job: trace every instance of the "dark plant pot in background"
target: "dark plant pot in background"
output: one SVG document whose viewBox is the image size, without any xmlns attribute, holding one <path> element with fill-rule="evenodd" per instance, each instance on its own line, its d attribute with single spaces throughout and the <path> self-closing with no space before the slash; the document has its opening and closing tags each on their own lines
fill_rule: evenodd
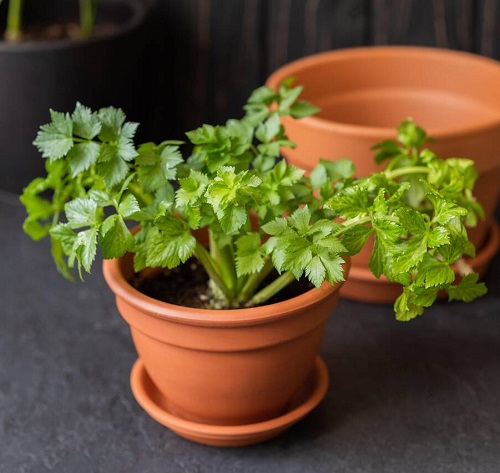
<svg viewBox="0 0 500 473">
<path fill-rule="evenodd" d="M 0 134 L 2 169 L 0 176 L 0 189 L 19 193 L 30 180 L 44 172 L 44 162 L 32 144 L 40 125 L 49 122 L 49 109 L 65 112 L 73 110 L 77 100 L 93 109 L 111 105 L 122 108 L 131 120 L 144 122 L 145 111 L 142 107 L 145 101 L 142 96 L 143 87 L 141 69 L 141 58 L 146 44 L 145 27 L 147 8 L 142 0 L 118 0 L 109 2 L 100 1 L 97 23 L 110 26 L 108 31 L 90 38 L 73 40 L 68 39 L 37 41 L 14 44 L 0 42 Z M 68 10 L 68 1 L 43 1 L 43 8 L 36 2 L 26 2 L 26 20 L 33 16 L 46 24 L 50 21 L 61 22 L 68 18 L 74 21 L 77 13 Z M 28 11 L 33 7 L 40 11 Z"/>
<path fill-rule="evenodd" d="M 266 83 L 275 88 L 285 77 L 296 77 L 296 83 L 304 86 L 303 97 L 322 109 L 318 115 L 296 121 L 283 117 L 289 138 L 297 144 L 297 148 L 282 150 L 289 162 L 309 171 L 317 164 L 320 157 L 333 160 L 347 156 L 353 160 L 358 177 L 382 170 L 374 161 L 374 153 L 370 148 L 382 140 L 395 137 L 395 128 L 404 118 L 411 117 L 436 140 L 428 145 L 441 157 L 466 157 L 474 160 L 480 175 L 474 193 L 485 209 L 486 219 L 470 232 L 470 237 L 478 250 L 478 258 L 471 266 L 483 270 L 498 248 L 497 229 L 494 222 L 494 214 L 500 194 L 500 63 L 491 59 L 463 52 L 433 48 L 399 46 L 354 48 L 317 54 L 292 62 L 275 71 Z M 361 254 L 352 257 L 351 276 L 342 289 L 341 294 L 346 297 L 372 302 L 392 302 L 401 289 L 384 279 L 376 279 L 367 268 L 371 248 L 367 247 Z"/>
</svg>

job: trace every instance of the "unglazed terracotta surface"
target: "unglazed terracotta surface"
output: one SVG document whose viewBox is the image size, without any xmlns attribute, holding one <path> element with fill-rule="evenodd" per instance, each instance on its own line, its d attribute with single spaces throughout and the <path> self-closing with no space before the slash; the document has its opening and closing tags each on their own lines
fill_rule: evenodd
<svg viewBox="0 0 500 473">
<path fill-rule="evenodd" d="M 391 46 L 354 48 L 312 55 L 283 66 L 270 76 L 266 84 L 274 88 L 285 78 L 292 76 L 304 87 L 303 97 L 322 109 L 318 115 L 295 121 L 283 116 L 283 121 L 291 140 L 297 143 L 297 148 L 282 150 L 289 162 L 309 171 L 317 164 L 319 157 L 334 160 L 348 156 L 355 164 L 357 177 L 367 175 L 382 169 L 374 163 L 374 153 L 370 147 L 383 140 L 396 137 L 395 129 L 404 118 L 411 117 L 435 140 L 428 146 L 442 157 L 465 157 L 474 159 L 480 175 L 474 192 L 485 209 L 486 219 L 468 233 L 479 251 L 485 242 L 500 193 L 500 64 L 495 60 L 458 51 L 421 47 Z M 387 283 L 367 274 L 367 251 L 364 255 L 354 256 L 352 260 L 353 271 L 349 281 L 342 289 L 342 295 L 372 302 L 365 289 L 360 291 L 371 278 L 371 284 L 380 291 Z M 392 302 L 394 292 L 389 290 L 386 297 L 380 292 L 376 297 L 382 302 Z M 356 290 L 350 291 L 349 286 L 356 281 Z M 358 280 L 359 273 L 367 276 Z"/>
<path fill-rule="evenodd" d="M 157 301 L 138 292 L 127 282 L 133 273 L 132 254 L 118 260 L 104 261 L 104 277 L 115 295 L 118 309 L 130 327 L 136 349 L 150 379 L 168 403 L 170 414 L 198 424 L 219 425 L 240 425 L 260 423 L 284 415 L 292 398 L 306 383 L 318 355 L 326 322 L 338 300 L 341 283 L 334 285 L 324 284 L 319 291 L 314 289 L 287 301 L 255 308 L 218 311 L 186 308 Z"/>
<path fill-rule="evenodd" d="M 148 414 L 158 422 L 172 430 L 183 437 L 196 442 L 212 446 L 236 447 L 257 444 L 275 437 L 300 420 L 319 404 L 327 392 L 329 379 L 327 367 L 324 361 L 319 356 L 315 361 L 313 369 L 303 386 L 296 392 L 287 405 L 283 414 L 271 419 L 257 423 L 238 425 L 224 426 L 199 423 L 187 420 L 172 413 L 168 400 L 164 397 L 151 380 L 147 373 L 141 360 L 137 360 L 132 369 L 131 376 L 131 386 L 135 398 Z"/>
</svg>

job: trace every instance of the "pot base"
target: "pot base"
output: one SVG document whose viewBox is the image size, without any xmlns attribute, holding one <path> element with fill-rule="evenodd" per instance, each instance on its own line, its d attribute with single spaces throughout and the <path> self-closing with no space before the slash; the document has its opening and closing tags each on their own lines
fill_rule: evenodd
<svg viewBox="0 0 500 473">
<path fill-rule="evenodd" d="M 378 280 L 367 267 L 363 267 L 351 265 L 349 276 L 343 285 L 340 292 L 341 297 L 348 299 L 371 303 L 392 304 L 402 292 L 400 286 L 389 281 L 383 276 Z M 486 269 L 489 262 L 499 249 L 500 243 L 500 229 L 497 222 L 493 222 L 489 230 L 486 241 L 482 247 L 477 253 L 475 258 L 468 259 L 468 264 L 477 272 L 482 276 Z"/>
<path fill-rule="evenodd" d="M 154 419 L 186 439 L 199 443 L 212 446 L 237 447 L 260 443 L 275 437 L 300 420 L 319 404 L 326 394 L 329 382 L 328 370 L 324 361 L 321 357 L 317 357 L 313 370 L 306 383 L 303 387 L 291 400 L 286 413 L 278 417 L 262 422 L 251 424 L 224 426 L 204 424 L 186 420 L 170 412 L 168 402 L 153 383 L 146 371 L 140 358 L 136 361 L 131 371 L 130 383 L 134 397 L 144 410 Z"/>
</svg>

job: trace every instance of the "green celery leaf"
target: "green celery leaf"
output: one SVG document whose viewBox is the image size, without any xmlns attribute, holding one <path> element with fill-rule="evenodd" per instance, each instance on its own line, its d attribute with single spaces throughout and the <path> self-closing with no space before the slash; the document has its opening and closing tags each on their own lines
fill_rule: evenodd
<svg viewBox="0 0 500 473">
<path fill-rule="evenodd" d="M 187 178 L 179 179 L 180 188 L 176 191 L 176 203 L 180 206 L 195 205 L 205 192 L 209 181 L 208 175 L 191 169 L 189 176 Z"/>
<path fill-rule="evenodd" d="M 356 217 L 369 211 L 370 207 L 367 190 L 358 186 L 353 186 L 345 189 L 336 195 L 325 204 L 327 208 L 335 211 L 340 216 L 347 219 Z"/>
<path fill-rule="evenodd" d="M 92 264 L 95 259 L 97 248 L 97 238 L 98 232 L 96 228 L 91 228 L 84 231 L 80 231 L 77 235 L 73 249 L 78 261 L 80 271 L 80 264 L 90 274 Z"/>
<path fill-rule="evenodd" d="M 253 91 L 250 96 L 247 102 L 251 104 L 252 103 L 262 103 L 268 105 L 270 105 L 277 96 L 276 92 L 272 88 L 265 86 L 261 86 Z"/>
<path fill-rule="evenodd" d="M 428 230 L 428 226 L 425 220 L 423 215 L 419 212 L 415 210 L 408 208 L 401 208 L 396 211 L 396 215 L 398 216 L 400 224 L 404 230 L 411 234 L 416 235 L 421 235 L 425 234 Z"/>
<path fill-rule="evenodd" d="M 65 206 L 66 215 L 70 228 L 74 229 L 86 226 L 94 226 L 97 222 L 97 203 L 89 198 L 78 198 L 68 202 Z"/>
<path fill-rule="evenodd" d="M 246 209 L 238 206 L 232 205 L 228 205 L 223 211 L 221 210 L 216 212 L 219 221 L 221 225 L 223 230 L 227 233 L 231 234 L 238 231 L 247 221 L 247 213 Z"/>
<path fill-rule="evenodd" d="M 68 224 L 58 224 L 50 230 L 50 234 L 53 240 L 58 241 L 62 246 L 63 251 L 66 256 L 70 256 L 73 251 L 74 246 L 76 241 L 77 235 L 71 228 Z"/>
<path fill-rule="evenodd" d="M 428 262 L 425 262 L 418 267 L 419 273 L 416 279 L 416 283 L 419 285 L 423 285 L 427 288 L 444 286 L 453 282 L 455 278 L 455 274 L 448 263 L 435 259 L 432 259 Z"/>
<path fill-rule="evenodd" d="M 59 159 L 65 156 L 73 146 L 73 124 L 69 114 L 64 114 L 50 110 L 52 122 L 41 127 L 33 143 L 42 154 L 43 158 L 49 158 L 51 161 Z"/>
<path fill-rule="evenodd" d="M 304 235 L 308 233 L 310 226 L 311 213 L 307 206 L 305 206 L 294 211 L 292 215 L 288 219 L 291 225 L 297 230 L 300 235 Z"/>
<path fill-rule="evenodd" d="M 98 115 L 101 125 L 101 130 L 98 136 L 101 141 L 108 142 L 117 141 L 120 136 L 121 130 L 126 118 L 125 114 L 121 109 L 117 109 L 113 107 L 99 109 Z"/>
<path fill-rule="evenodd" d="M 72 176 L 75 177 L 80 173 L 89 169 L 92 165 L 96 163 L 100 153 L 100 144 L 95 142 L 89 142 L 78 143 L 74 145 L 67 155 Z"/>
<path fill-rule="evenodd" d="M 416 304 L 412 291 L 407 287 L 405 287 L 402 294 L 397 298 L 394 304 L 394 308 L 396 315 L 396 319 L 400 321 L 408 321 L 415 318 L 423 313 L 423 306 Z"/>
<path fill-rule="evenodd" d="M 236 241 L 237 250 L 236 255 L 236 268 L 238 277 L 258 272 L 261 270 L 265 263 L 262 254 L 262 248 L 260 236 L 258 233 L 251 233 L 240 237 Z"/>
<path fill-rule="evenodd" d="M 312 284 L 317 288 L 321 286 L 324 281 L 326 277 L 326 270 L 321 258 L 317 255 L 312 258 L 307 264 L 305 268 L 305 272 L 307 277 Z"/>
<path fill-rule="evenodd" d="M 476 273 L 472 273 L 463 277 L 459 284 L 455 286 L 451 286 L 448 290 L 449 298 L 450 301 L 454 300 L 458 300 L 466 302 L 470 302 L 477 298 L 482 296 L 487 293 L 487 289 L 484 283 L 478 283 L 479 275 Z"/>
<path fill-rule="evenodd" d="M 397 246 L 398 253 L 394 257 L 392 261 L 394 266 L 393 265 L 392 271 L 396 274 L 409 272 L 419 264 L 427 253 L 427 238 L 413 237 L 406 241 L 405 241 Z"/>
<path fill-rule="evenodd" d="M 320 112 L 321 109 L 304 100 L 301 100 L 296 102 L 289 108 L 289 112 L 292 117 L 298 119 L 306 117 Z"/>
<path fill-rule="evenodd" d="M 117 258 L 123 256 L 128 251 L 132 250 L 134 245 L 134 238 L 121 216 L 116 214 L 108 217 L 103 223 L 101 227 L 101 232 L 99 236 L 99 243 L 101 246 L 103 257 L 106 259 Z"/>
<path fill-rule="evenodd" d="M 97 114 L 92 112 L 90 108 L 84 106 L 79 102 L 77 102 L 76 107 L 71 117 L 73 122 L 73 133 L 79 137 L 88 140 L 94 139 L 101 131 L 101 123 Z"/>
<path fill-rule="evenodd" d="M 146 243 L 147 247 L 147 255 L 146 262 L 148 266 L 173 268 L 184 262 L 193 255 L 196 245 L 196 240 L 180 220 L 174 217 L 169 217 L 165 219 L 161 219 L 161 230 L 155 229 L 149 232 Z"/>
<path fill-rule="evenodd" d="M 288 228 L 288 224 L 287 219 L 278 217 L 273 220 L 267 223 L 262 226 L 262 230 L 269 235 L 282 235 Z"/>
<path fill-rule="evenodd" d="M 346 249 L 349 255 L 354 255 L 360 252 L 366 243 L 373 230 L 371 227 L 363 226 L 354 226 L 345 231 L 342 237 L 342 242 Z"/>
<path fill-rule="evenodd" d="M 100 162 L 97 164 L 98 172 L 104 180 L 106 184 L 110 187 L 112 187 L 121 182 L 127 175 L 129 171 L 129 167 L 127 164 L 119 155 L 115 154 L 114 156 L 109 159 L 105 161 Z"/>
<path fill-rule="evenodd" d="M 129 193 L 120 203 L 118 207 L 118 213 L 124 218 L 129 218 L 141 211 L 140 206 L 135 196 Z"/>
<path fill-rule="evenodd" d="M 51 253 L 55 263 L 57 269 L 62 276 L 66 279 L 70 281 L 74 281 L 74 278 L 69 269 L 65 259 L 64 254 L 63 247 L 60 241 L 56 240 L 55 238 L 51 238 Z"/>
</svg>

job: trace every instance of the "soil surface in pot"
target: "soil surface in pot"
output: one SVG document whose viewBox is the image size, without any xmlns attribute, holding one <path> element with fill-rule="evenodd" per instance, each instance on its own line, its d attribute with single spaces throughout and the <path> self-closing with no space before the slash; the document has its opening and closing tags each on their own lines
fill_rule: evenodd
<svg viewBox="0 0 500 473">
<path fill-rule="evenodd" d="M 43 26 L 35 26 L 27 28 L 18 38 L 12 39 L 6 38 L 4 33 L 4 40 L 20 43 L 24 42 L 43 41 L 49 41 L 65 39 L 77 40 L 83 38 L 79 24 L 76 22 L 69 22 L 67 23 L 60 23 Z M 117 29 L 116 25 L 110 24 L 103 24 L 99 25 L 95 25 L 92 35 L 98 37 L 113 34 Z"/>
<path fill-rule="evenodd" d="M 211 302 L 213 298 L 213 294 L 208 284 L 209 278 L 202 265 L 195 259 L 190 259 L 185 264 L 173 269 L 160 271 L 145 277 L 140 274 L 135 275 L 131 282 L 132 286 L 144 294 L 155 299 L 172 304 L 188 307 L 204 309 L 213 309 Z M 268 304 L 277 303 L 297 296 L 313 288 L 312 284 L 304 278 L 289 285 L 265 303 Z M 263 287 L 269 283 L 277 274 L 272 273 L 264 283 Z"/>
</svg>

